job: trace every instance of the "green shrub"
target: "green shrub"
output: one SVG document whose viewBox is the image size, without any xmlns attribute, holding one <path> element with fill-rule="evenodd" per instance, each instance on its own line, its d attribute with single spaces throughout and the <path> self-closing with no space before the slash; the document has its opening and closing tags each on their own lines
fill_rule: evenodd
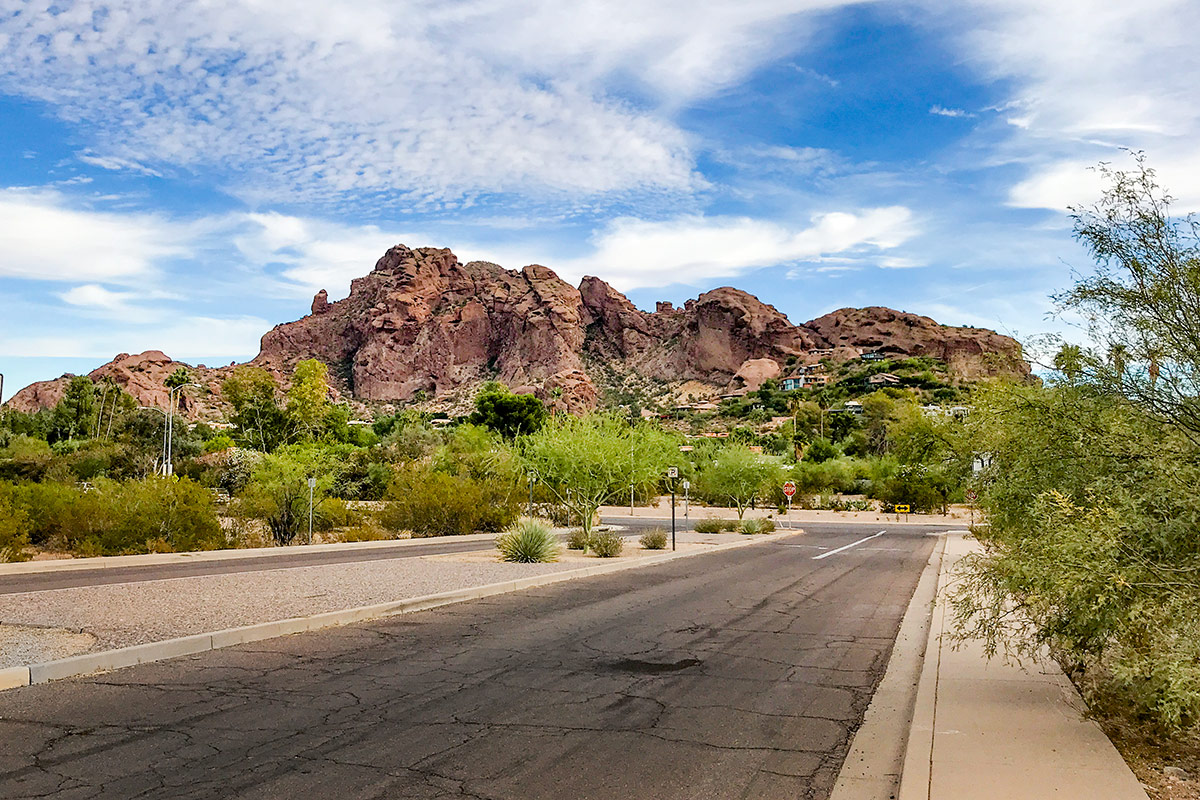
<svg viewBox="0 0 1200 800">
<path fill-rule="evenodd" d="M 28 519 L 27 530 L 32 543 L 61 547 L 81 555 L 95 555 L 216 549 L 227 546 L 228 542 L 217 518 L 212 497 L 207 489 L 188 479 L 148 478 L 121 482 L 105 479 L 96 480 L 94 491 L 86 491 L 69 485 L 50 483 L 24 485 L 8 490 L 10 499 Z"/>
<path fill-rule="evenodd" d="M 411 465 L 397 471 L 387 491 L 385 507 L 378 515 L 382 525 L 393 530 L 409 529 L 418 537 L 471 534 L 478 531 L 499 532 L 512 525 L 520 512 L 520 493 L 514 484 L 492 479 L 476 479 L 466 475 L 453 475 L 435 471 L 423 465 Z"/>
<path fill-rule="evenodd" d="M 525 563 L 540 563 L 557 561 L 559 556 L 559 543 L 549 527 L 539 520 L 531 519 L 522 519 L 507 531 L 496 538 L 495 543 L 500 552 L 502 561 Z"/>
<path fill-rule="evenodd" d="M 624 545 L 624 539 L 613 531 L 593 533 L 589 543 L 592 553 L 601 558 L 608 558 L 620 556 Z"/>
<path fill-rule="evenodd" d="M 693 527 L 694 531 L 698 533 L 720 533 L 723 529 L 723 521 L 719 519 L 703 519 L 697 521 Z"/>
<path fill-rule="evenodd" d="M 29 543 L 29 537 L 27 531 L 28 519 L 23 509 L 16 505 L 9 493 L 0 493 L 0 563 L 1 562 L 26 560 L 25 548 Z M 3 492 L 3 487 L 0 487 L 0 492 Z"/>
<path fill-rule="evenodd" d="M 567 535 L 567 548 L 571 550 L 578 550 L 583 551 L 587 549 L 588 545 L 588 537 L 582 529 L 571 529 Z"/>
<path fill-rule="evenodd" d="M 639 540 L 642 547 L 648 550 L 661 550 L 666 548 L 668 537 L 666 531 L 660 528 L 655 528 L 644 533 Z"/>
<path fill-rule="evenodd" d="M 773 532 L 778 528 L 774 520 L 769 518 L 765 518 L 760 521 L 762 525 L 762 533 L 769 533 Z"/>
<path fill-rule="evenodd" d="M 327 531 L 340 528 L 347 528 L 359 525 L 362 521 L 363 515 L 359 512 L 350 508 L 344 500 L 334 497 L 326 497 L 314 513 L 314 530 Z"/>
<path fill-rule="evenodd" d="M 751 535 L 761 534 L 765 532 L 764 527 L 763 520 L 754 518 L 743 519 L 740 528 L 742 534 Z"/>
<path fill-rule="evenodd" d="M 722 530 L 728 532 L 737 532 L 740 528 L 740 521 L 736 519 L 725 519 L 721 520 Z"/>
</svg>

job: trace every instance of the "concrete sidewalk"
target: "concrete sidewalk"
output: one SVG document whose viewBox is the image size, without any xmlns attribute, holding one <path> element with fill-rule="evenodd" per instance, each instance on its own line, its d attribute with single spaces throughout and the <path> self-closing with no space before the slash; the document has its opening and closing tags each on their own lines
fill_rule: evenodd
<svg viewBox="0 0 1200 800">
<path fill-rule="evenodd" d="M 938 597 L 931 625 L 901 779 L 899 800 L 962 800 L 1077 798 L 1091 800 L 1147 800 L 1146 792 L 1098 725 L 1084 716 L 1085 706 L 1069 680 L 1049 657 L 1024 669 L 1003 663 L 999 657 L 988 662 L 978 642 L 955 650 L 941 636 L 952 626 L 944 601 L 953 565 L 980 545 L 961 535 L 949 535 L 941 568 Z"/>
</svg>

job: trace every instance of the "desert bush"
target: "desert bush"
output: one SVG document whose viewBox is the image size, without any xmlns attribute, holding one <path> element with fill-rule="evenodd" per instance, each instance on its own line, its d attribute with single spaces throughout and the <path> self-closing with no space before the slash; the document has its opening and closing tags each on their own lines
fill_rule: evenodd
<svg viewBox="0 0 1200 800">
<path fill-rule="evenodd" d="M 435 471 L 424 465 L 408 465 L 396 471 L 387 492 L 385 506 L 378 516 L 382 525 L 393 530 L 411 530 L 414 536 L 464 535 L 478 532 L 497 532 L 506 529 L 516 520 L 520 509 L 520 493 L 515 485 L 496 480 L 478 480 L 466 475 L 453 475 Z"/>
<path fill-rule="evenodd" d="M 722 530 L 726 532 L 737 532 L 740 528 L 740 521 L 736 519 L 721 519 Z"/>
<path fill-rule="evenodd" d="M 742 520 L 740 527 L 740 533 L 748 535 L 757 535 L 765 532 L 762 519 L 751 518 Z"/>
<path fill-rule="evenodd" d="M 361 513 L 349 507 L 344 500 L 334 497 L 327 497 L 321 504 L 319 510 L 314 513 L 314 529 L 322 531 L 351 527 L 361 524 L 363 517 Z"/>
<path fill-rule="evenodd" d="M 363 521 L 354 525 L 339 529 L 333 534 L 332 539 L 338 542 L 357 542 L 378 541 L 407 537 L 387 530 L 369 521 Z"/>
<path fill-rule="evenodd" d="M 212 498 L 207 489 L 188 479 L 147 478 L 122 482 L 105 479 L 96 480 L 94 491 L 84 491 L 73 486 L 51 483 L 24 485 L 10 489 L 10 498 L 28 519 L 27 530 L 33 543 L 60 547 L 84 555 L 105 555 L 168 550 L 179 551 L 213 549 L 228 546 L 227 539 L 217 519 Z"/>
<path fill-rule="evenodd" d="M 609 531 L 593 533 L 589 543 L 591 551 L 599 558 L 608 558 L 620 556 L 624 545 L 624 540 L 619 534 Z"/>
<path fill-rule="evenodd" d="M 571 550 L 586 550 L 588 546 L 589 538 L 585 532 L 581 529 L 571 529 L 567 535 L 567 547 Z"/>
<path fill-rule="evenodd" d="M 501 559 L 508 562 L 530 563 L 557 562 L 559 555 L 559 544 L 551 530 L 543 521 L 527 518 L 519 521 L 511 528 L 496 538 L 495 543 L 501 554 Z"/>
<path fill-rule="evenodd" d="M 723 520 L 717 519 L 701 519 L 696 522 L 693 527 L 694 531 L 698 533 L 719 533 L 724 529 Z"/>
<path fill-rule="evenodd" d="M 668 541 L 668 536 L 666 531 L 660 528 L 655 528 L 646 532 L 640 537 L 639 542 L 644 549 L 651 550 L 660 550 L 665 549 Z"/>
<path fill-rule="evenodd" d="M 769 518 L 765 518 L 760 520 L 762 527 L 761 533 L 769 533 L 773 532 L 778 528 L 774 520 Z"/>
<path fill-rule="evenodd" d="M 28 519 L 23 509 L 14 502 L 10 491 L 6 492 L 0 486 L 0 562 L 20 561 L 27 558 L 25 550 L 29 543 L 29 538 L 27 530 Z"/>
</svg>

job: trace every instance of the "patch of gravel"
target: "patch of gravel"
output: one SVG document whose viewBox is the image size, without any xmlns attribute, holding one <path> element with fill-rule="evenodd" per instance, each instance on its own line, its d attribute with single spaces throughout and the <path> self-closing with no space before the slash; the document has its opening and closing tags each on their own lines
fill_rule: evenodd
<svg viewBox="0 0 1200 800">
<path fill-rule="evenodd" d="M 88 651 L 96 645 L 96 638 L 89 633 L 56 628 L 34 627 L 19 625 L 0 624 L 0 668 L 49 661 L 77 655 Z"/>
<path fill-rule="evenodd" d="M 105 650 L 216 630 L 379 603 L 578 568 L 581 564 L 515 564 L 494 561 L 456 562 L 433 556 L 338 564 L 11 594 L 0 596 L 0 628 L 7 638 L 0 638 L 0 668 L 49 660 L 92 650 Z M 44 630 L 49 626 L 60 629 L 53 637 Z M 63 637 L 87 637 L 86 648 L 78 649 L 83 640 Z"/>
</svg>

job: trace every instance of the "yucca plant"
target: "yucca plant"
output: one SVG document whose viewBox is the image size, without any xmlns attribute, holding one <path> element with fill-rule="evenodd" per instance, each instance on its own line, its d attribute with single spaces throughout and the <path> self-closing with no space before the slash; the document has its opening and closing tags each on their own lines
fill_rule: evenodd
<svg viewBox="0 0 1200 800">
<path fill-rule="evenodd" d="M 500 552 L 502 561 L 525 563 L 540 563 L 557 561 L 559 556 L 559 543 L 549 527 L 541 521 L 532 519 L 522 519 L 505 532 L 496 538 L 495 543 Z"/>
<path fill-rule="evenodd" d="M 741 523 L 741 534 L 754 535 L 766 532 L 763 520 L 752 518 L 750 519 L 744 519 Z"/>
</svg>

